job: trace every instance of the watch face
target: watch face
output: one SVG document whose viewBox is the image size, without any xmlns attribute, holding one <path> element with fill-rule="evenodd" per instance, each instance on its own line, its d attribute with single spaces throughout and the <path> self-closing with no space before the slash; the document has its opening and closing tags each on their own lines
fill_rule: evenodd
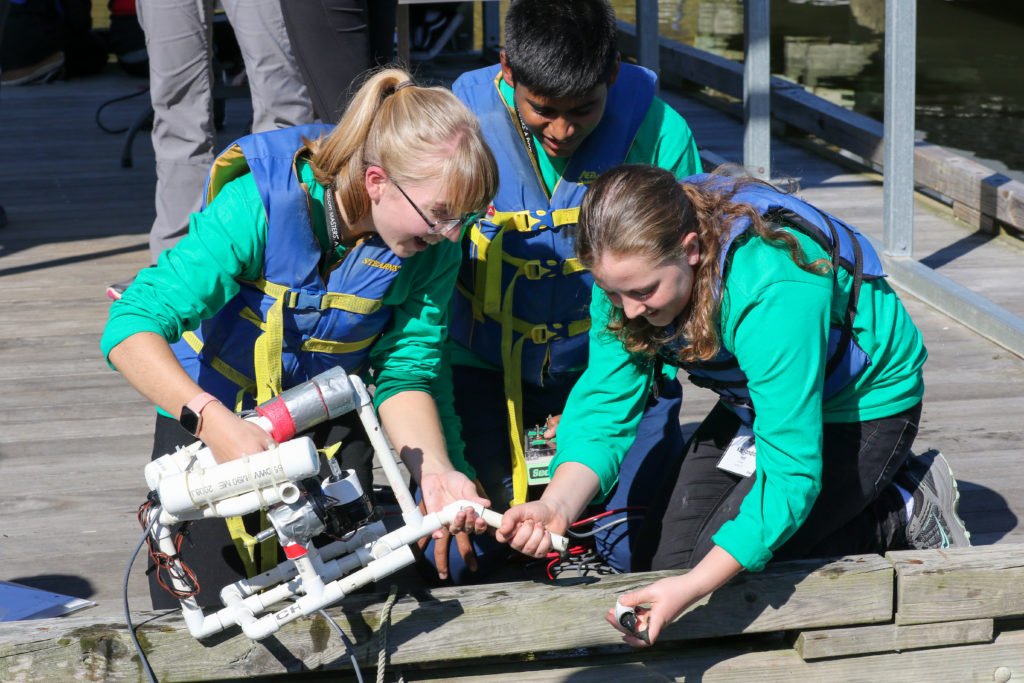
<svg viewBox="0 0 1024 683">
<path fill-rule="evenodd" d="M 198 438 L 198 433 L 201 422 L 201 415 L 197 413 L 187 406 L 183 406 L 181 414 L 179 418 L 179 422 L 184 429 Z"/>
</svg>

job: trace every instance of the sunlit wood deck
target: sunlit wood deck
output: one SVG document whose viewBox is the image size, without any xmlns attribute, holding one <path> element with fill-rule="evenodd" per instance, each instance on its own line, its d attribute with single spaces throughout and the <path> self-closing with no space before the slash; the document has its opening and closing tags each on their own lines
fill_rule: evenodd
<svg viewBox="0 0 1024 683">
<path fill-rule="evenodd" d="M 98 349 L 108 305 L 104 289 L 148 264 L 147 233 L 153 217 L 154 170 L 147 133 L 134 143 L 134 168 L 120 168 L 122 138 L 99 131 L 93 117 L 99 104 L 139 87 L 141 82 L 110 69 L 104 75 L 84 80 L 4 90 L 0 96 L 0 199 L 10 223 L 0 236 L 0 418 L 0 578 L 97 601 L 88 612 L 98 621 L 121 620 L 121 583 L 126 562 L 141 533 L 134 515 L 147 490 L 141 473 L 150 450 L 153 408 L 104 363 Z M 923 332 L 930 353 L 923 423 L 917 445 L 942 449 L 960 480 L 963 516 L 976 544 L 1024 543 L 1024 474 L 1018 456 L 1024 401 L 1024 361 L 910 296 L 904 301 Z M 1024 249 L 1012 237 L 982 235 L 953 219 L 948 209 L 926 198 L 916 204 L 915 258 L 1022 316 L 1024 301 L 1019 295 Z M 775 140 L 774 172 L 798 179 L 805 197 L 877 237 L 881 237 L 882 192 L 879 176 L 846 168 L 801 147 Z M 694 99 L 668 93 L 664 96 L 688 119 L 700 146 L 728 160 L 738 160 L 743 142 L 739 124 Z M 129 124 L 145 104 L 145 96 L 108 108 L 106 125 Z M 243 102 L 230 101 L 224 143 L 242 133 L 249 115 Z M 701 419 L 709 404 L 707 395 L 688 387 L 684 419 L 689 425 Z M 129 594 L 133 610 L 149 608 L 140 560 L 131 579 Z"/>
</svg>

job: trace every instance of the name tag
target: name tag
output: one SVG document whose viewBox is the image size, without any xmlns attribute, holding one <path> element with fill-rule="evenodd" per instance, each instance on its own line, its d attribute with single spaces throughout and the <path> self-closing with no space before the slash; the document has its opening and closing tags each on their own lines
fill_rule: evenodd
<svg viewBox="0 0 1024 683">
<path fill-rule="evenodd" d="M 747 477 L 753 474 L 756 468 L 756 450 L 755 439 L 751 428 L 744 425 L 737 432 L 717 464 L 718 469 L 743 477 Z"/>
</svg>

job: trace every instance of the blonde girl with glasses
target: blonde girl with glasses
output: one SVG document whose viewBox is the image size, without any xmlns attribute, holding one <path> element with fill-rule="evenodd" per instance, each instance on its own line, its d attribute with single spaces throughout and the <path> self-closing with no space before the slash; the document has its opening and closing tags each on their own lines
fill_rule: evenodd
<svg viewBox="0 0 1024 683">
<path fill-rule="evenodd" d="M 460 453 L 448 452 L 446 440 L 456 444 L 450 398 L 436 403 L 430 389 L 438 367 L 446 314 L 459 263 L 460 226 L 487 207 L 497 188 L 498 170 L 473 114 L 445 88 L 416 86 L 404 70 L 391 68 L 369 75 L 336 127 L 309 125 L 247 136 L 228 146 L 211 167 L 203 210 L 191 216 L 188 237 L 162 254 L 155 267 L 144 269 L 111 310 L 101 345 L 109 363 L 158 408 L 153 455 L 154 459 L 198 438 L 206 443 L 221 462 L 264 451 L 274 442 L 260 427 L 240 419 L 236 414 L 337 365 L 375 385 L 374 402 L 385 430 L 417 482 L 427 512 L 461 498 L 485 503 L 468 477 Z M 200 579 L 199 604 L 213 605 L 221 587 L 274 562 L 250 553 L 212 552 L 233 542 L 222 521 L 214 520 L 194 528 L 182 554 Z M 319 447 L 341 441 L 340 465 L 357 469 L 364 491 L 370 491 L 372 450 L 358 421 L 350 414 L 321 427 L 312 435 Z M 177 601 L 150 583 L 155 607 L 176 607 Z M 483 520 L 459 517 L 453 530 L 483 531 Z"/>
</svg>

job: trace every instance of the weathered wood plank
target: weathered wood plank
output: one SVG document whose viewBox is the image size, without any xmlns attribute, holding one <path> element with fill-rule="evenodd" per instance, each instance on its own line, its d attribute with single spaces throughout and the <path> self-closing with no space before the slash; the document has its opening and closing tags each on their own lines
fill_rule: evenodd
<svg viewBox="0 0 1024 683">
<path fill-rule="evenodd" d="M 903 625 L 993 617 L 1024 616 L 1024 593 L 1020 590 L 1024 582 L 1024 545 L 1002 545 L 981 547 L 955 548 L 938 551 L 896 551 L 886 555 L 894 564 L 896 571 L 896 623 Z"/>
<path fill-rule="evenodd" d="M 400 599 L 394 606 L 388 640 L 391 661 L 397 665 L 428 662 L 465 660 L 618 645 L 621 636 L 602 619 L 620 593 L 670 573 L 610 576 L 597 581 L 565 581 L 557 585 L 522 582 L 436 590 Z M 758 575 L 742 575 L 693 607 L 661 635 L 664 643 L 741 633 L 757 633 L 816 626 L 889 621 L 892 617 L 892 566 L 879 556 L 855 556 L 831 561 L 801 561 L 775 564 Z M 252 643 L 236 629 L 200 644 L 189 636 L 177 612 L 160 615 L 139 614 L 136 618 L 152 665 L 160 681 L 192 680 L 291 672 L 343 662 L 343 649 L 320 616 L 296 620 L 262 643 Z M 127 680 L 139 674 L 125 626 L 116 622 L 98 623 L 87 612 L 58 619 L 11 624 L 0 633 L 0 667 L 20 666 L 31 672 L 62 671 L 81 676 L 100 667 L 108 680 Z M 381 596 L 353 595 L 330 612 L 354 642 L 360 662 L 376 662 Z M 26 681 L 45 679 L 23 672 Z M 96 656 L 82 657 L 87 650 Z"/>
<path fill-rule="evenodd" d="M 69 416 L 64 419 L 51 419 L 47 424 L 31 423 L 8 425 L 0 433 L 0 444 L 13 444 L 31 441 L 41 437 L 78 439 L 84 451 L 88 448 L 87 444 L 90 439 L 102 437 L 112 434 L 139 434 L 152 433 L 153 417 L 151 412 L 150 415 L 126 416 L 117 415 L 91 419 Z"/>
<path fill-rule="evenodd" d="M 970 620 L 909 625 L 884 624 L 836 629 L 828 629 L 800 632 L 795 641 L 794 647 L 804 660 L 809 660 L 887 652 L 900 652 L 908 650 L 953 645 L 991 642 L 994 631 L 993 619 Z"/>
<path fill-rule="evenodd" d="M 771 644 L 739 639 L 707 645 L 694 644 L 679 650 L 659 648 L 615 656 L 581 658 L 574 660 L 529 662 L 499 665 L 487 664 L 471 669 L 451 669 L 421 671 L 398 667 L 406 681 L 424 683 L 491 683 L 514 680 L 536 683 L 598 683 L 688 681 L 707 683 L 734 683 L 738 681 L 756 681 L 760 683 L 792 683 L 796 681 L 863 683 L 977 682 L 983 683 L 1015 681 L 1024 676 L 1024 630 L 1000 633 L 991 644 L 917 650 L 896 654 L 868 655 L 849 659 L 805 661 L 792 649 L 772 648 Z"/>
</svg>

